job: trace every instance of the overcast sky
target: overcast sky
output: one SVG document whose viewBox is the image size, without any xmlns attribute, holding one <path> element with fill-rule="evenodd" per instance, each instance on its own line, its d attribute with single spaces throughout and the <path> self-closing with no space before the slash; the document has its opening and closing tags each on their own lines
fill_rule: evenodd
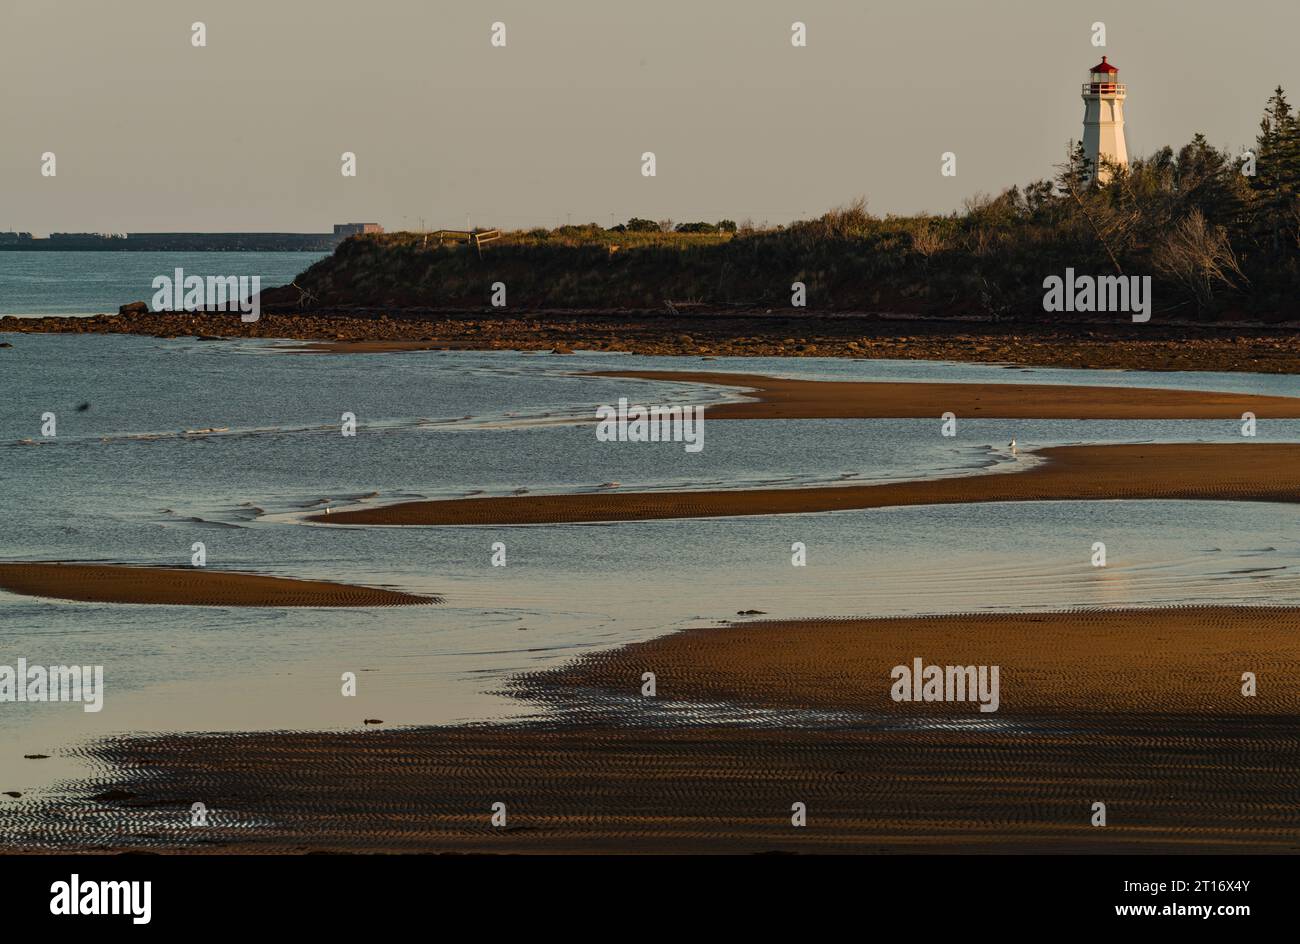
<svg viewBox="0 0 1300 944">
<path fill-rule="evenodd" d="M 1069 139 L 1081 135 L 1080 84 L 1103 52 L 1122 70 L 1130 156 L 1186 142 L 1197 130 L 1234 151 L 1253 141 L 1265 100 L 1279 82 L 1300 101 L 1300 0 L 1074 0 L 542 0 L 470 2 L 431 0 L 0 0 L 0 230 L 57 231 L 257 230 L 324 231 L 337 221 L 377 221 L 389 228 L 478 225 L 518 227 L 629 217 L 787 222 L 865 195 L 875 212 L 952 211 L 971 195 L 1050 175 Z M 791 23 L 807 23 L 808 47 L 791 47 Z M 57 154 L 57 178 L 40 176 L 41 154 Z M 506 23 L 507 47 L 489 45 L 492 22 Z M 944 151 L 957 153 L 957 177 L 939 175 Z M 339 173 L 343 151 L 357 154 L 357 178 Z M 207 48 L 190 45 L 194 20 L 207 24 Z M 657 154 L 657 177 L 640 175 L 643 151 Z M 1106 48 L 1090 43 L 1095 20 L 1106 25 Z"/>
</svg>

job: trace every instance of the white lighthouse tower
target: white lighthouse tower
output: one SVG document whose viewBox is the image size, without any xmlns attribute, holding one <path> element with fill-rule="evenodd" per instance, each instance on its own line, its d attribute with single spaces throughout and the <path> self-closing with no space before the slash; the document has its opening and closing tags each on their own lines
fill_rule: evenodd
<svg viewBox="0 0 1300 944">
<path fill-rule="evenodd" d="M 1108 169 L 1101 163 L 1103 159 L 1120 166 L 1127 166 L 1128 161 L 1124 130 L 1123 106 L 1126 96 L 1126 86 L 1118 83 L 1118 71 L 1103 55 L 1101 63 L 1090 69 L 1090 81 L 1082 86 L 1082 97 L 1085 104 L 1083 139 L 1084 153 L 1091 163 L 1098 182 L 1105 182 L 1110 176 Z"/>
</svg>

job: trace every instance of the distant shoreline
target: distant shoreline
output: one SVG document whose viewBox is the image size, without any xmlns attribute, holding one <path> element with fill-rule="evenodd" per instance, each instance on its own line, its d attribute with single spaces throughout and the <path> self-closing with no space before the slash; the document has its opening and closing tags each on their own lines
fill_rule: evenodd
<svg viewBox="0 0 1300 944">
<path fill-rule="evenodd" d="M 362 224 L 342 224 L 329 233 L 313 233 L 281 231 L 209 232 L 151 232 L 107 234 L 101 233 L 57 233 L 47 237 L 35 238 L 29 233 L 0 232 L 0 251 L 59 252 L 141 252 L 156 251 L 179 252 L 289 252 L 308 251 L 333 252 L 344 239 L 357 232 Z"/>
<path fill-rule="evenodd" d="M 334 247 L 323 242 L 319 245 L 312 243 L 301 245 L 227 245 L 217 246 L 205 244 L 196 245 L 176 244 L 122 246 L 116 245 L 94 245 L 90 244 L 67 246 L 59 245 L 51 246 L 43 245 L 44 241 L 35 241 L 43 244 L 29 245 L 0 244 L 0 252 L 49 252 L 70 253 L 93 252 L 97 253 L 144 252 L 228 252 L 232 253 L 267 252 L 291 253 L 298 252 L 327 253 Z"/>
</svg>

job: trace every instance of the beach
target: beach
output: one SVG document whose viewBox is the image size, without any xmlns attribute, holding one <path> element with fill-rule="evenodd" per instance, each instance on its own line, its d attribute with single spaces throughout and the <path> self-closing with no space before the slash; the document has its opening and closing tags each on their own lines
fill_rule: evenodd
<svg viewBox="0 0 1300 944">
<path fill-rule="evenodd" d="M 442 602 L 438 597 L 419 596 L 386 589 L 350 586 L 338 583 L 193 568 L 82 564 L 59 562 L 0 562 L 0 589 L 19 594 L 65 600 L 127 604 L 239 607 L 339 607 L 414 605 Z"/>
<path fill-rule="evenodd" d="M 112 739 L 86 750 L 116 772 L 70 816 L 107 822 L 135 845 L 200 852 L 788 852 L 961 853 L 1216 852 L 1293 853 L 1300 850 L 1300 818 L 1291 799 L 1300 783 L 1294 678 L 1300 667 L 1300 612 L 1294 608 L 1202 608 L 990 614 L 891 620 L 791 621 L 693 629 L 583 659 L 564 669 L 520 679 L 515 693 L 548 705 L 548 720 L 528 724 L 335 733 L 257 733 Z M 1002 708 L 984 715 L 969 704 L 895 702 L 890 699 L 890 667 L 922 655 L 934 661 L 1001 665 Z M 169 818 L 183 820 L 194 798 L 206 798 L 212 824 L 199 830 L 159 826 Z M 640 695 L 644 671 L 656 672 L 657 697 Z M 1244 671 L 1258 675 L 1258 696 L 1242 696 Z M 792 804 L 806 806 L 807 826 L 792 826 Z M 495 803 L 505 803 L 505 826 L 490 825 Z M 1109 810 L 1105 827 L 1092 824 L 1097 801 Z M 745 708 L 744 721 L 720 711 L 720 704 Z"/>
<path fill-rule="evenodd" d="M 941 419 L 946 412 L 965 419 L 1212 419 L 1239 420 L 1248 411 L 1258 418 L 1300 418 L 1300 396 L 1265 396 L 1210 391 L 1146 388 L 1135 386 L 1083 386 L 1062 384 L 881 382 L 876 383 L 821 381 L 713 371 L 600 371 L 596 376 L 702 384 L 743 389 L 752 402 L 720 404 L 707 408 L 708 419 L 867 419 L 906 418 Z"/>
<path fill-rule="evenodd" d="M 1300 485 L 1299 408 L 1284 379 L 1261 374 L 1105 376 L 1052 369 L 1008 376 L 998 367 L 902 361 L 723 360 L 703 371 L 695 361 L 463 351 L 371 351 L 312 356 L 274 342 L 34 335 L 2 353 L 24 367 L 4 450 L 13 483 L 0 534 L 22 559 L 0 563 L 0 593 L 19 653 L 33 665 L 103 665 L 107 696 L 98 714 L 24 702 L 0 729 L 0 819 L 7 851 L 354 853 L 1072 853 L 1300 852 L 1296 812 L 1300 590 L 1293 525 Z M 592 435 L 594 404 L 626 397 L 637 403 L 706 403 L 707 449 L 693 456 L 674 443 L 614 448 Z M 926 666 L 998 670 L 996 698 L 893 699 L 894 669 Z M 30 422 L 50 402 L 60 411 L 59 436 L 37 438 Z M 210 567 L 165 567 L 156 562 L 188 559 L 193 541 L 206 543 Z M 195 400 L 177 359 L 208 380 Z M 1241 436 L 1244 412 L 1257 414 L 1260 437 Z M 339 435 L 344 410 L 359 416 L 355 437 Z M 195 801 L 209 809 L 208 826 L 189 825 Z M 807 566 L 792 566 L 792 541 L 807 544 Z M 57 516 L 46 510 L 50 482 L 59 483 Z M 1107 804 L 1107 826 L 1093 825 L 1095 803 Z M 950 410 L 959 435 L 940 433 Z"/>
<path fill-rule="evenodd" d="M 479 498 L 433 502 L 411 502 L 310 516 L 312 522 L 339 525 L 535 524 L 798 513 L 960 502 L 1133 499 L 1182 499 L 1294 501 L 1300 496 L 1300 446 L 1247 444 L 1237 445 L 1068 446 L 1045 449 L 1034 454 L 1045 462 L 1010 474 L 879 485 L 784 489 L 638 493 L 634 492 Z M 1256 417 L 1300 418 L 1300 398 L 1189 390 L 1026 384 L 828 382 L 702 371 L 608 371 L 593 376 L 701 384 L 743 389 L 752 400 L 707 407 L 706 419 L 761 420 L 940 418 L 945 414 L 980 419 L 1241 419 L 1246 412 Z"/>
<path fill-rule="evenodd" d="M 177 4 L 25 3 L 0 12 L 0 57 L 31 85 L 6 101 L 0 267 L 0 856 L 11 857 L 13 915 L 135 927 L 393 933 L 407 899 L 429 898 L 425 864 L 504 856 L 910 856 L 850 903 L 916 931 L 929 916 L 1031 933 L 1060 924 L 1243 926 L 1288 911 L 1285 857 L 1300 855 L 1300 112 L 1295 105 L 1300 4 L 1132 3 L 1053 13 L 1040 3 L 792 4 L 769 0 L 487 7 L 447 3 Z M 385 902 L 319 905 L 320 890 L 377 887 Z M 226 140 L 206 147 L 196 130 L 220 123 Z"/>
<path fill-rule="evenodd" d="M 1049 447 L 1034 454 L 1043 461 L 1020 470 L 910 482 L 751 490 L 745 489 L 645 492 L 604 491 L 596 493 L 514 496 L 409 502 L 309 516 L 311 522 L 334 525 L 455 525 L 540 524 L 812 513 L 858 509 L 984 502 L 1132 500 L 1187 500 L 1293 502 L 1300 500 L 1300 444 L 1206 443 Z"/>
</svg>

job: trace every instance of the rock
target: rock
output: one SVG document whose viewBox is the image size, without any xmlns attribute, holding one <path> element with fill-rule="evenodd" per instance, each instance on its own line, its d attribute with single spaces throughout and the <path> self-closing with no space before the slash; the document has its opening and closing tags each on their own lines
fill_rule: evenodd
<svg viewBox="0 0 1300 944">
<path fill-rule="evenodd" d="M 22 796 L 22 793 L 17 791 L 5 791 L 3 795 L 9 796 L 14 798 L 18 798 Z"/>
<path fill-rule="evenodd" d="M 13 344 L 9 342 L 0 342 L 0 348 L 12 348 Z"/>
<path fill-rule="evenodd" d="M 119 311 L 119 315 L 140 315 L 149 314 L 148 304 L 142 301 L 137 301 L 120 306 Z"/>
</svg>

